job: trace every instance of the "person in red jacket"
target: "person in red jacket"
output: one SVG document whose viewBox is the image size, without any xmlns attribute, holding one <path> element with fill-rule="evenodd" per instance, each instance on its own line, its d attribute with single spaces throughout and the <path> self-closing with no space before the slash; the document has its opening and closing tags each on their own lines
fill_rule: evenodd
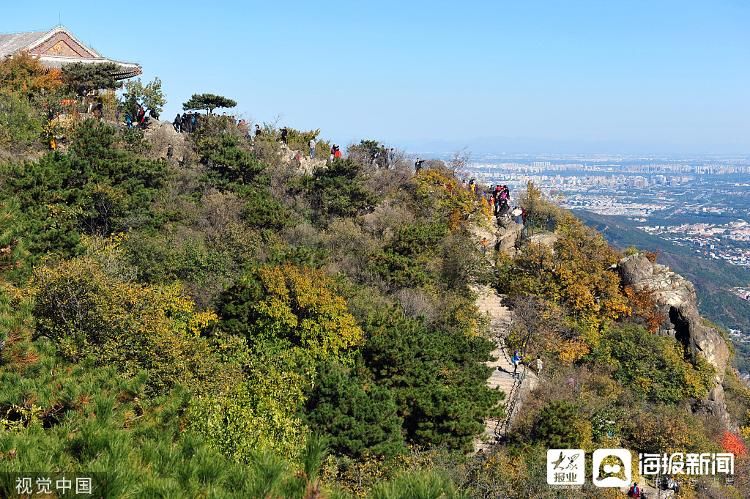
<svg viewBox="0 0 750 499">
<path fill-rule="evenodd" d="M 641 496 L 641 491 L 637 483 L 633 483 L 628 492 L 628 496 L 634 498 L 640 498 Z"/>
</svg>

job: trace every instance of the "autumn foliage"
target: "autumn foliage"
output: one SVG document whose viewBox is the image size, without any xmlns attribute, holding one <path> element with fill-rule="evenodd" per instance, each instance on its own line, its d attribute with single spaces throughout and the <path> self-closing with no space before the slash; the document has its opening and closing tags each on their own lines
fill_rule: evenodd
<svg viewBox="0 0 750 499">
<path fill-rule="evenodd" d="M 591 345 L 595 344 L 599 333 L 611 322 L 629 315 L 631 310 L 627 298 L 621 290 L 619 276 L 611 267 L 618 262 L 618 254 L 608 246 L 603 237 L 576 220 L 569 220 L 558 230 L 556 239 L 552 247 L 532 242 L 525 246 L 519 256 L 512 260 L 501 261 L 499 286 L 501 290 L 513 296 L 535 295 L 568 308 L 578 330 Z"/>
<path fill-rule="evenodd" d="M 743 439 L 738 435 L 729 431 L 725 431 L 722 436 L 721 443 L 722 449 L 726 452 L 730 452 L 738 457 L 747 455 L 747 447 Z"/>
<path fill-rule="evenodd" d="M 0 62 L 0 92 L 20 94 L 30 98 L 37 94 L 44 93 L 51 93 L 59 89 L 63 84 L 61 71 L 57 69 L 46 69 L 38 59 L 25 52 Z"/>
<path fill-rule="evenodd" d="M 318 270 L 290 265 L 274 267 L 262 267 L 244 277 L 242 281 L 226 292 L 219 311 L 224 320 L 225 328 L 232 333 L 245 336 L 250 344 L 257 345 L 265 341 L 272 342 L 280 341 L 293 347 L 301 348 L 315 358 L 325 358 L 338 355 L 363 341 L 363 332 L 347 309 L 345 300 L 333 292 L 333 283 L 324 273 Z"/>
<path fill-rule="evenodd" d="M 645 325 L 650 332 L 656 333 L 667 318 L 666 316 L 659 311 L 650 293 L 645 291 L 637 291 L 631 286 L 627 286 L 622 290 L 629 302 L 633 310 L 633 315 L 642 319 L 645 323 Z"/>
<path fill-rule="evenodd" d="M 191 300 L 185 297 L 179 285 L 156 286 L 152 287 L 120 281 L 108 275 L 94 260 L 80 258 L 58 264 L 39 268 L 34 274 L 35 299 L 34 314 L 37 318 L 36 337 L 47 337 L 55 343 L 61 355 L 73 361 L 80 361 L 92 356 L 98 364 L 118 366 L 122 373 L 132 376 L 143 370 L 149 373 L 149 385 L 155 392 L 162 392 L 178 383 L 217 382 L 221 379 L 205 343 L 198 337 L 203 329 L 217 318 L 212 311 L 198 311 Z"/>
</svg>

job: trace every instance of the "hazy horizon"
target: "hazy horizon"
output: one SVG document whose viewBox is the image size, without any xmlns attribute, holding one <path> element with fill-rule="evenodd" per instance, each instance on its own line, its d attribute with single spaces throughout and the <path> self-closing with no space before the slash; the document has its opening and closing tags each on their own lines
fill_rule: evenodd
<svg viewBox="0 0 750 499">
<path fill-rule="evenodd" d="M 718 152 L 697 147 L 680 149 L 668 144 L 634 145 L 616 141 L 571 141 L 524 138 L 494 137 L 486 137 L 470 140 L 449 140 L 443 139 L 421 140 L 397 140 L 391 141 L 409 153 L 431 153 L 443 155 L 461 152 L 473 155 L 546 156 L 607 155 L 633 157 L 644 156 L 648 157 L 653 156 L 676 158 L 736 157 L 750 160 L 750 148 L 745 148 L 726 146 Z"/>
</svg>

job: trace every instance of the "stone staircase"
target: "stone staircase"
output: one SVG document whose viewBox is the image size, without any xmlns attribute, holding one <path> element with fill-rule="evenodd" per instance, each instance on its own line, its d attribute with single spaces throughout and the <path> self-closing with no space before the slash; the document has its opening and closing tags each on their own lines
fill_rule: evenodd
<svg viewBox="0 0 750 499">
<path fill-rule="evenodd" d="M 483 436 L 475 442 L 475 452 L 486 451 L 499 439 L 503 436 L 507 427 L 520 409 L 523 397 L 533 389 L 537 382 L 537 376 L 524 365 L 519 366 L 517 378 L 513 376 L 513 367 L 510 360 L 511 356 L 504 347 L 504 339 L 509 332 L 512 321 L 512 312 L 503 305 L 502 298 L 495 290 L 488 286 L 480 286 L 476 285 L 471 288 L 476 293 L 477 298 L 475 303 L 480 312 L 489 318 L 491 338 L 495 341 L 496 347 L 492 353 L 493 360 L 485 363 L 494 370 L 486 382 L 490 388 L 502 390 L 505 394 L 504 404 L 506 411 L 506 420 L 492 418 L 485 421 L 485 431 Z"/>
<path fill-rule="evenodd" d="M 489 319 L 490 337 L 495 342 L 495 348 L 492 353 L 493 360 L 485 364 L 494 370 L 487 381 L 487 386 L 505 393 L 504 405 L 506 413 L 503 419 L 490 418 L 485 421 L 485 430 L 483 435 L 475 441 L 474 452 L 486 451 L 503 436 L 515 416 L 519 413 L 523 399 L 537 385 L 537 375 L 524 365 L 520 365 L 516 377 L 513 376 L 513 367 L 510 359 L 512 354 L 506 351 L 504 341 L 510 330 L 512 322 L 512 313 L 503 303 L 503 298 L 491 286 L 474 284 L 470 287 L 477 297 L 475 303 L 480 313 Z M 477 246 L 493 249 L 512 255 L 515 250 L 515 243 L 520 235 L 521 226 L 513 223 L 511 227 L 496 227 L 493 218 L 490 222 L 472 224 L 471 229 Z M 494 265 L 494 250 L 484 253 L 491 265 Z M 482 241 L 489 242 L 485 246 Z"/>
</svg>

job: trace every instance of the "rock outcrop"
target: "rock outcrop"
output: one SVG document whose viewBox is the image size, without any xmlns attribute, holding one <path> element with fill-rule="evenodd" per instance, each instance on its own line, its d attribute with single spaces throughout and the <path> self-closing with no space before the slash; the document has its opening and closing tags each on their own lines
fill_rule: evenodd
<svg viewBox="0 0 750 499">
<path fill-rule="evenodd" d="M 281 143 L 280 154 L 284 162 L 291 165 L 301 174 L 311 175 L 317 168 L 326 168 L 326 158 L 318 158 L 314 159 L 310 158 L 308 154 L 290 149 L 285 145 Z"/>
<path fill-rule="evenodd" d="M 624 285 L 631 286 L 636 292 L 649 292 L 658 310 L 665 318 L 660 330 L 660 334 L 671 337 L 683 344 L 694 358 L 702 357 L 716 369 L 714 388 L 709 393 L 706 400 L 700 401 L 695 405 L 694 410 L 702 412 L 708 412 L 723 418 L 726 423 L 730 423 L 725 403 L 722 383 L 730 356 L 729 347 L 719 331 L 706 325 L 700 315 L 697 304 L 697 296 L 693 284 L 667 267 L 659 264 L 653 263 L 642 254 L 637 254 L 620 260 L 619 269 Z"/>
<path fill-rule="evenodd" d="M 484 225 L 472 224 L 472 231 L 478 244 L 485 249 L 488 256 L 491 255 L 491 250 L 493 249 L 510 256 L 514 256 L 517 250 L 518 243 L 521 237 L 523 226 L 512 221 L 508 216 L 500 219 L 496 226 L 494 217 L 488 224 Z"/>
<path fill-rule="evenodd" d="M 513 256 L 516 252 L 523 228 L 523 225 L 515 223 L 508 217 L 500 217 L 498 224 L 498 228 L 496 232 L 496 237 L 495 248 L 502 253 Z"/>
<path fill-rule="evenodd" d="M 172 158 L 176 161 L 184 161 L 191 152 L 191 148 L 186 139 L 186 134 L 179 133 L 174 129 L 173 124 L 169 122 L 152 119 L 144 131 L 144 139 L 151 145 L 151 149 L 145 154 L 154 159 L 168 157 L 168 149 L 172 145 Z"/>
<path fill-rule="evenodd" d="M 559 237 L 557 233 L 551 232 L 546 232 L 544 233 L 536 234 L 532 235 L 528 238 L 529 244 L 535 244 L 543 246 L 548 248 L 554 252 L 554 247 Z"/>
</svg>

